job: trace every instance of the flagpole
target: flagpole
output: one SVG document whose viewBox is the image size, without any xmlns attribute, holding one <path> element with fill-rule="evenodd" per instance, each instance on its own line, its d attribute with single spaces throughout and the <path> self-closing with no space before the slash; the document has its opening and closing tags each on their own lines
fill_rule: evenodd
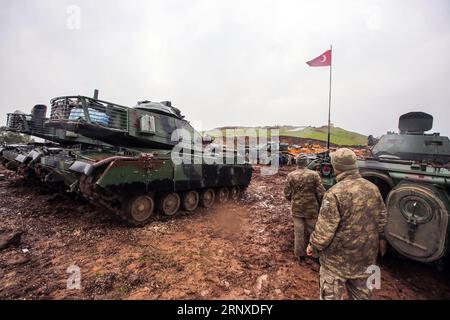
<svg viewBox="0 0 450 320">
<path fill-rule="evenodd" d="M 327 145 L 327 149 L 328 153 L 330 149 L 330 141 L 331 123 L 330 117 L 331 111 L 331 92 L 332 74 L 332 64 L 333 58 L 332 49 L 332 45 L 330 45 L 330 55 L 331 59 L 330 64 L 329 85 L 329 100 L 328 119 L 328 128 Z"/>
</svg>

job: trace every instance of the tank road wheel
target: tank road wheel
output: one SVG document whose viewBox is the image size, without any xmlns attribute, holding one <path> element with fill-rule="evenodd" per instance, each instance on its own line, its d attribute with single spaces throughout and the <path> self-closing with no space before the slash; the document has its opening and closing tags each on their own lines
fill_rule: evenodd
<svg viewBox="0 0 450 320">
<path fill-rule="evenodd" d="M 188 212 L 194 211 L 197 207 L 199 203 L 199 195 L 197 191 L 188 191 L 182 195 L 182 199 L 181 199 L 183 210 L 190 211 Z"/>
<path fill-rule="evenodd" d="M 215 198 L 215 193 L 213 189 L 207 189 L 201 193 L 200 200 L 200 206 L 204 207 L 205 208 L 209 208 L 214 204 Z"/>
<path fill-rule="evenodd" d="M 125 220 L 133 225 L 138 226 L 142 226 L 148 223 L 152 219 L 154 211 L 154 201 L 151 196 L 143 195 L 139 195 L 130 198 L 125 204 L 124 209 L 122 212 L 122 216 Z"/>
<path fill-rule="evenodd" d="M 175 214 L 176 214 L 180 207 L 180 203 L 181 203 L 180 197 L 177 193 L 173 192 L 174 193 L 169 193 L 165 195 L 161 198 L 160 207 L 161 211 L 164 215 L 171 216 Z"/>
<path fill-rule="evenodd" d="M 224 187 L 223 187 L 219 189 L 217 194 L 218 202 L 220 203 L 224 203 L 228 201 L 229 199 L 229 195 L 230 193 L 228 188 Z"/>
<path fill-rule="evenodd" d="M 240 197 L 240 190 L 239 186 L 233 186 L 230 191 L 230 199 L 234 201 L 238 201 Z"/>
</svg>

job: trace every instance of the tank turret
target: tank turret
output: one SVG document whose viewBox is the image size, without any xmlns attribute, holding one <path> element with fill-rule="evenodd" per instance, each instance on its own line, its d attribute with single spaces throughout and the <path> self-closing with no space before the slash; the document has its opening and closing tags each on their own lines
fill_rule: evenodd
<svg viewBox="0 0 450 320">
<path fill-rule="evenodd" d="M 30 115 L 18 110 L 13 113 L 7 113 L 7 123 L 4 129 L 8 131 L 29 135 L 63 145 L 67 146 L 79 144 L 94 145 L 103 145 L 105 144 L 96 140 L 88 138 L 66 130 L 45 126 L 45 122 L 49 120 L 46 116 L 47 106 L 41 104 L 33 106 Z"/>
<path fill-rule="evenodd" d="M 184 129 L 194 138 L 195 129 L 182 116 L 179 109 L 173 107 L 170 101 L 157 102 L 147 101 L 140 101 L 136 106 L 132 108 L 83 96 L 71 96 L 51 99 L 51 113 L 50 118 L 46 123 L 47 127 L 64 129 L 94 139 L 98 139 L 107 143 L 122 147 L 153 148 L 170 150 L 179 143 L 180 138 L 173 134 L 176 129 Z M 200 138 L 200 134 L 196 135 Z"/>
<path fill-rule="evenodd" d="M 425 133 L 432 129 L 433 121 L 433 117 L 427 113 L 421 112 L 410 112 L 399 117 L 399 133 L 388 133 L 382 136 L 377 143 L 373 146 L 372 153 L 375 158 L 387 158 L 403 160 L 426 161 L 438 163 L 446 163 L 450 162 L 450 141 L 448 137 L 442 136 L 438 133 Z"/>
</svg>

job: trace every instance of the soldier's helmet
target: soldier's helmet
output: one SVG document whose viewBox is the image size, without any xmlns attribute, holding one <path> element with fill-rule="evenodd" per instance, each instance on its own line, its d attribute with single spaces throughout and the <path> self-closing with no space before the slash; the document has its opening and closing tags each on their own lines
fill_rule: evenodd
<svg viewBox="0 0 450 320">
<path fill-rule="evenodd" d="M 296 158 L 296 162 L 297 166 L 302 167 L 303 167 L 307 166 L 308 162 L 308 159 L 306 155 L 304 154 L 299 154 Z"/>
<path fill-rule="evenodd" d="M 341 148 L 336 151 L 332 153 L 331 154 L 331 162 L 333 166 L 334 169 L 342 172 L 345 171 L 356 169 L 358 168 L 356 161 L 357 159 L 356 154 L 351 150 L 347 148 Z"/>
</svg>

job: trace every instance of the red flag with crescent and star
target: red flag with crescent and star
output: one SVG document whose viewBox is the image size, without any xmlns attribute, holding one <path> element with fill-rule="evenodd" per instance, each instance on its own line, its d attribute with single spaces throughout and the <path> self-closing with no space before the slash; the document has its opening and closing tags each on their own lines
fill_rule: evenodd
<svg viewBox="0 0 450 320">
<path fill-rule="evenodd" d="M 328 50 L 321 55 L 307 62 L 306 63 L 311 67 L 315 67 L 330 66 L 331 64 L 331 57 L 332 53 L 331 50 Z"/>
</svg>

